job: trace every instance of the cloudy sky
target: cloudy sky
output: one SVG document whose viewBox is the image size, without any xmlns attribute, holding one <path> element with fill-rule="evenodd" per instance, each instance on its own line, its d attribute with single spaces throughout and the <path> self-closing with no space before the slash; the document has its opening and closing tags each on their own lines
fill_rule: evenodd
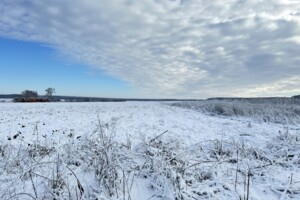
<svg viewBox="0 0 300 200">
<path fill-rule="evenodd" d="M 53 0 L 49 1 L 33 0 L 0 0 L 0 85 L 0 92 L 6 92 L 4 84 L 9 85 L 12 90 L 40 87 L 52 84 L 62 94 L 97 96 L 130 97 L 203 98 L 218 96 L 289 96 L 300 94 L 300 1 L 296 0 L 108 0 Z M 20 81 L 10 82 L 19 71 L 23 76 L 16 78 Z M 26 74 L 35 72 L 35 76 L 28 78 Z"/>
</svg>

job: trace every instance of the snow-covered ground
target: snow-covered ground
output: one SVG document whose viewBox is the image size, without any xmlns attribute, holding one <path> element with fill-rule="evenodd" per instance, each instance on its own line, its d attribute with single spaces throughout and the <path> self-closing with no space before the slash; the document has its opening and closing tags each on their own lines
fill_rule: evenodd
<svg viewBox="0 0 300 200">
<path fill-rule="evenodd" d="M 11 102 L 14 100 L 10 98 L 0 98 L 0 103 L 6 103 Z"/>
<path fill-rule="evenodd" d="M 45 198 L 68 199 L 176 199 L 300 199 L 300 125 L 287 125 L 259 122 L 253 119 L 210 116 L 192 110 L 171 106 L 166 103 L 152 102 L 124 102 L 120 103 L 38 103 L 32 104 L 6 103 L 0 104 L 0 199 L 41 199 Z M 102 158 L 105 154 L 105 164 Z"/>
</svg>

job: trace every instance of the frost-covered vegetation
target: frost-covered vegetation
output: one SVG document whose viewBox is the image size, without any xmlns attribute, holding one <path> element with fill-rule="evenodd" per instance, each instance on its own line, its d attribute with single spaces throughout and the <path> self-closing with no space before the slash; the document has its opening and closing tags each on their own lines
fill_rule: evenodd
<svg viewBox="0 0 300 200">
<path fill-rule="evenodd" d="M 115 137 L 115 119 L 109 123 L 103 124 L 99 121 L 99 126 L 95 131 L 76 144 L 71 140 L 63 145 L 57 146 L 54 141 L 48 140 L 41 141 L 37 140 L 30 144 L 22 143 L 16 147 L 8 142 L 0 142 L 0 168 L 1 174 L 0 199 L 130 199 L 135 186 L 146 182 L 148 193 L 153 193 L 152 198 L 159 199 L 260 199 L 256 192 L 257 187 L 266 188 L 274 192 L 273 196 L 276 197 L 296 199 L 300 197 L 300 189 L 299 180 L 293 179 L 293 173 L 299 175 L 300 156 L 300 136 L 287 132 L 275 134 L 269 142 L 262 147 L 255 147 L 240 141 L 212 140 L 204 141 L 188 146 L 178 140 L 164 136 L 164 132 L 152 138 L 141 137 L 136 145 L 132 147 L 130 138 L 124 141 L 117 141 Z M 271 191 L 261 190 L 267 194 Z"/>
<path fill-rule="evenodd" d="M 300 199 L 300 127 L 268 123 L 258 123 L 254 121 L 230 119 L 204 115 L 200 113 L 172 106 L 149 102 L 145 103 L 75 104 L 68 103 L 48 104 L 2 104 L 0 118 L 0 199 L 44 199 L 131 200 L 150 199 L 160 200 L 219 199 L 223 200 Z"/>
<path fill-rule="evenodd" d="M 259 121 L 287 124 L 293 124 L 300 123 L 300 99 L 286 98 L 272 98 L 268 99 L 245 99 L 225 100 L 227 99 L 219 100 L 193 101 L 191 102 L 176 102 L 171 105 L 195 110 L 210 114 L 228 116 L 239 116 L 244 117 L 253 118 Z"/>
</svg>

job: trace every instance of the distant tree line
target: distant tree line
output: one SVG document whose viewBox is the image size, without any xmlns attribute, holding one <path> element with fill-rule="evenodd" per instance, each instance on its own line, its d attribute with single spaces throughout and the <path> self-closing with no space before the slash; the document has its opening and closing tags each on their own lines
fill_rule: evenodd
<svg viewBox="0 0 300 200">
<path fill-rule="evenodd" d="M 300 95 L 296 95 L 296 96 L 291 97 L 294 98 L 300 99 Z"/>
<path fill-rule="evenodd" d="M 39 96 L 37 91 L 29 90 L 25 90 L 21 92 L 21 97 L 14 98 L 14 102 L 48 102 L 52 100 L 53 100 L 53 94 L 55 93 L 55 89 L 50 87 L 45 90 L 46 93 L 44 97 L 39 97 Z"/>
<path fill-rule="evenodd" d="M 26 90 L 21 92 L 22 96 L 24 96 L 24 98 L 34 98 L 38 97 L 38 95 L 37 91 Z"/>
<path fill-rule="evenodd" d="M 247 98 L 243 98 L 235 97 L 237 98 L 229 97 L 219 97 L 206 99 L 209 101 L 226 101 L 233 102 L 231 101 L 241 102 L 256 103 L 260 104 L 263 103 L 270 104 L 268 103 L 279 104 L 300 104 L 300 95 L 296 95 L 298 96 L 288 97 L 265 97 Z"/>
</svg>

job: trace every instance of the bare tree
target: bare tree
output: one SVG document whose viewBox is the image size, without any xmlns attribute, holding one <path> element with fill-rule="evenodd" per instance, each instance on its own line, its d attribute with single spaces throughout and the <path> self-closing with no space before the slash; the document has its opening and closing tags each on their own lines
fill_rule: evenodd
<svg viewBox="0 0 300 200">
<path fill-rule="evenodd" d="M 46 96 L 49 98 L 51 98 L 55 92 L 55 88 L 52 88 L 50 87 L 45 90 L 46 92 Z"/>
</svg>

